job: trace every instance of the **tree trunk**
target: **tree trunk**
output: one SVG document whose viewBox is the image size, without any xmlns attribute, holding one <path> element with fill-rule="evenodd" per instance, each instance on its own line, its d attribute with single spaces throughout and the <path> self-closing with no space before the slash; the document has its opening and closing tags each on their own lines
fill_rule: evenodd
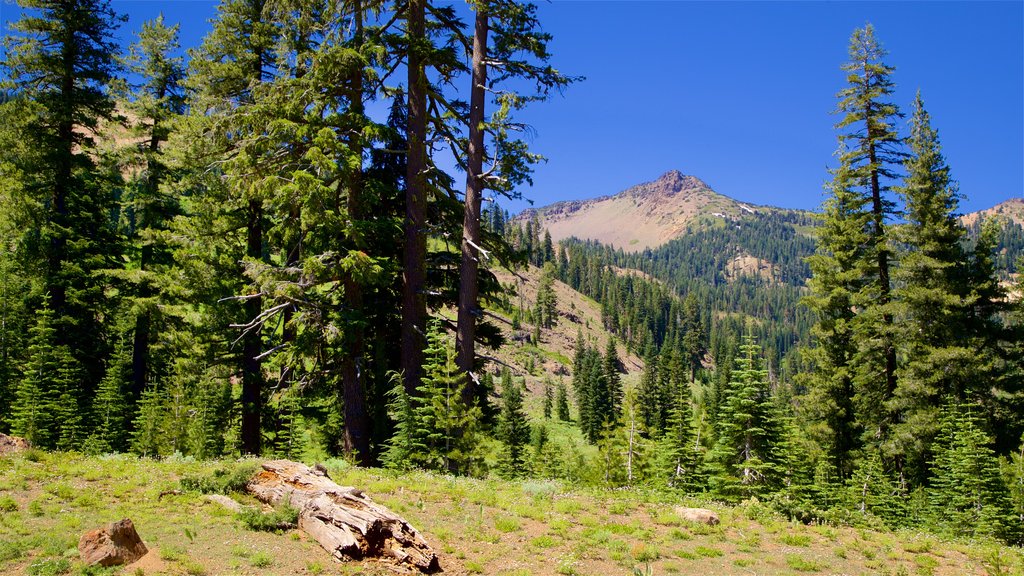
<svg viewBox="0 0 1024 576">
<path fill-rule="evenodd" d="M 408 8 L 408 126 L 407 133 L 408 147 L 406 186 L 406 213 L 404 227 L 401 362 L 405 389 L 411 395 L 417 395 L 421 377 L 424 352 L 426 313 L 425 289 L 426 285 L 426 203 L 427 197 L 426 174 L 426 102 L 427 82 L 422 43 L 426 42 L 425 29 L 425 0 L 410 0 Z"/>
<path fill-rule="evenodd" d="M 261 448 L 261 424 L 260 420 L 262 409 L 262 364 L 259 358 L 262 351 L 261 329 L 257 326 L 250 329 L 243 337 L 242 354 L 242 393 L 241 450 L 243 454 L 259 455 Z M 248 205 L 247 240 L 247 257 L 256 260 L 262 259 L 263 229 L 263 209 L 259 200 L 250 200 Z M 262 297 L 256 296 L 246 300 L 244 306 L 247 319 L 251 321 L 257 318 L 262 310 Z"/>
<path fill-rule="evenodd" d="M 879 276 L 879 304 L 883 306 L 889 304 L 891 287 L 887 248 L 883 244 L 882 240 L 884 236 L 884 209 L 881 196 L 879 177 L 877 169 L 871 169 L 870 181 L 872 196 L 872 203 L 875 231 L 874 229 L 877 251 L 877 264 Z M 895 348 L 891 339 L 890 329 L 893 323 L 893 318 L 890 312 L 883 312 L 883 322 L 886 333 L 883 338 L 885 345 L 885 372 L 887 399 L 892 397 L 896 388 L 896 359 Z M 869 145 L 869 165 L 874 166 L 877 160 L 875 147 L 873 143 Z"/>
<path fill-rule="evenodd" d="M 364 339 L 362 319 L 364 305 L 361 285 L 351 275 L 344 279 L 345 301 L 350 313 L 359 317 L 350 326 L 349 348 L 341 360 L 342 389 L 341 393 L 344 412 L 343 450 L 347 457 L 354 457 L 361 466 L 369 466 L 374 463 L 370 450 L 370 424 L 366 406 L 365 389 L 361 376 L 360 364 L 364 350 Z M 361 165 L 364 145 L 358 132 L 350 142 L 351 150 L 360 158 L 360 166 L 353 171 L 350 182 L 348 200 L 348 214 L 351 222 L 357 222 L 362 219 L 363 174 Z M 351 109 L 355 117 L 363 117 L 363 72 L 361 68 L 355 70 L 351 79 Z M 355 27 L 355 45 L 357 50 L 361 47 L 363 28 L 363 9 L 361 0 L 355 0 L 353 8 Z M 356 248 L 362 248 L 360 238 L 357 233 Z"/>
<path fill-rule="evenodd" d="M 458 369 L 468 375 L 463 392 L 463 399 L 467 405 L 478 404 L 482 405 L 486 398 L 480 398 L 480 387 L 473 372 L 475 359 L 475 324 L 481 313 L 478 304 L 478 277 L 481 216 L 482 193 L 484 189 L 483 168 L 484 144 L 485 93 L 487 70 L 485 62 L 487 53 L 488 19 L 485 2 L 477 5 L 473 48 L 471 102 L 469 121 L 469 135 L 463 233 L 461 248 L 460 283 L 456 340 Z"/>
<path fill-rule="evenodd" d="M 361 491 L 353 487 L 342 487 L 333 482 L 324 471 L 286 460 L 276 460 L 262 463 L 263 470 L 249 481 L 246 489 L 262 502 L 273 505 L 287 504 L 299 510 L 298 525 L 338 560 L 385 559 L 405 567 L 410 566 L 423 573 L 431 573 L 441 571 L 437 557 L 425 540 L 409 523 L 386 508 L 377 504 Z"/>
</svg>

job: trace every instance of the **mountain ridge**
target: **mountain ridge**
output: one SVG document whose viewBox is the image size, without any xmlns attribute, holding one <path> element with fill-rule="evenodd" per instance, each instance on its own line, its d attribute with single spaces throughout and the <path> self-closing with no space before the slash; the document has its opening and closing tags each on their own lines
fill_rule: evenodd
<svg viewBox="0 0 1024 576">
<path fill-rule="evenodd" d="M 569 237 L 598 241 L 628 251 L 637 251 L 658 247 L 686 233 L 689 224 L 702 216 L 733 219 L 763 211 L 801 211 L 743 202 L 719 193 L 698 177 L 684 174 L 677 170 L 669 170 L 654 180 L 638 184 L 615 194 L 582 200 L 561 201 L 541 207 L 524 210 L 515 219 L 524 220 L 536 217 L 556 242 Z"/>
<path fill-rule="evenodd" d="M 655 179 L 632 186 L 617 193 L 588 199 L 559 201 L 541 207 L 525 209 L 514 218 L 520 222 L 536 218 L 551 235 L 554 242 L 573 237 L 583 240 L 593 240 L 631 253 L 657 248 L 685 234 L 691 224 L 703 216 L 728 220 L 759 213 L 779 213 L 808 214 L 813 211 L 745 202 L 717 192 L 700 178 L 672 169 Z M 1024 226 L 1024 198 L 1012 197 L 989 208 L 963 214 L 960 219 L 966 227 L 974 224 L 982 217 L 1003 216 L 1013 223 Z"/>
</svg>

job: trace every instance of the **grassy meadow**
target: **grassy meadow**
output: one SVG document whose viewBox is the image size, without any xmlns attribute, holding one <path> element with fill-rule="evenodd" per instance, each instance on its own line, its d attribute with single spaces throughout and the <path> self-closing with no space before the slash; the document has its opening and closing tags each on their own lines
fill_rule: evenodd
<svg viewBox="0 0 1024 576">
<path fill-rule="evenodd" d="M 438 551 L 445 574 L 532 575 L 669 575 L 673 574 L 726 575 L 997 575 L 1024 574 L 1024 552 L 991 542 L 946 541 L 929 534 L 793 524 L 755 501 L 733 508 L 656 492 L 568 488 L 560 482 L 483 480 L 350 467 L 343 461 L 328 461 L 329 472 L 338 484 L 357 486 L 410 521 Z M 257 464 L 252 460 L 200 462 L 173 458 L 158 461 L 130 456 L 89 457 L 76 454 L 32 452 L 0 457 L 0 573 L 16 575 L 96 574 L 241 575 L 394 574 L 393 567 L 372 563 L 338 563 L 299 530 L 276 533 L 251 530 L 239 517 L 187 488 L 212 477 L 215 470 L 242 477 Z M 152 553 L 132 566 L 106 569 L 86 567 L 78 563 L 77 540 L 84 531 L 123 517 L 131 518 Z M 709 506 L 723 519 L 720 525 L 711 527 L 683 522 L 673 511 L 676 505 Z M 160 496 L 175 489 L 183 493 Z"/>
</svg>

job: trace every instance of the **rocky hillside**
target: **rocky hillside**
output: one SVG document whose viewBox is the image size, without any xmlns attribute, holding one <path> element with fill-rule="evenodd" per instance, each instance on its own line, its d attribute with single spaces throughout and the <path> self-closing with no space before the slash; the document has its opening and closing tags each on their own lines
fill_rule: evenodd
<svg viewBox="0 0 1024 576">
<path fill-rule="evenodd" d="M 727 220 L 766 211 L 777 211 L 781 209 L 746 204 L 717 193 L 699 178 L 671 170 L 655 180 L 632 187 L 617 194 L 588 200 L 561 202 L 544 207 L 524 211 L 518 218 L 527 219 L 536 215 L 555 241 L 570 237 L 596 241 L 628 251 L 638 251 L 659 246 L 684 234 L 691 222 L 703 216 Z"/>
<path fill-rule="evenodd" d="M 991 208 L 970 213 L 964 215 L 960 218 L 966 226 L 971 226 L 978 222 L 981 218 L 998 217 L 1002 217 L 1015 224 L 1024 226 L 1024 198 L 1016 197 L 1003 202 Z"/>
</svg>

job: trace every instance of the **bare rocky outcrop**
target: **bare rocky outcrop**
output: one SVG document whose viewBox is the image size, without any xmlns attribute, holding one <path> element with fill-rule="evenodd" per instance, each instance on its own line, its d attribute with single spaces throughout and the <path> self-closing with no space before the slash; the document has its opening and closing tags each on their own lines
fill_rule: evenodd
<svg viewBox="0 0 1024 576">
<path fill-rule="evenodd" d="M 25 451 L 31 447 L 31 444 L 25 439 L 20 437 L 12 436 L 0 433 L 0 455 Z"/>
<path fill-rule="evenodd" d="M 107 526 L 89 531 L 81 536 L 78 547 L 82 561 L 89 565 L 114 566 L 132 563 L 141 558 L 149 551 L 142 541 L 130 519 L 122 519 Z"/>
<path fill-rule="evenodd" d="M 256 474 L 247 486 L 247 490 L 262 502 L 273 505 L 287 504 L 299 510 L 298 525 L 338 560 L 360 560 L 368 558 L 379 558 L 425 573 L 440 572 L 438 558 L 422 536 L 409 523 L 386 508 L 372 501 L 367 495 L 357 488 L 340 486 L 331 480 L 321 467 L 314 469 L 303 464 L 285 460 L 275 460 L 262 463 L 262 471 Z"/>
<path fill-rule="evenodd" d="M 711 526 L 718 525 L 720 520 L 717 514 L 711 510 L 700 508 L 676 507 L 675 512 L 682 520 L 704 524 Z"/>
</svg>

